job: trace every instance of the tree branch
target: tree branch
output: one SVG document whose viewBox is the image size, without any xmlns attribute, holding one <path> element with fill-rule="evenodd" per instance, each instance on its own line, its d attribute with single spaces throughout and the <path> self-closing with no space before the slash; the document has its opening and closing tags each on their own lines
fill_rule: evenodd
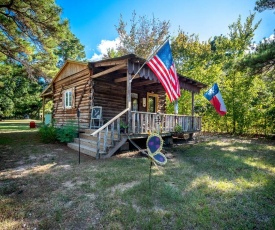
<svg viewBox="0 0 275 230">
<path fill-rule="evenodd" d="M 6 4 L 4 4 L 0 5 L 0 8 L 9 8 L 13 5 L 14 1 L 15 0 L 11 0 L 10 3 Z"/>
</svg>

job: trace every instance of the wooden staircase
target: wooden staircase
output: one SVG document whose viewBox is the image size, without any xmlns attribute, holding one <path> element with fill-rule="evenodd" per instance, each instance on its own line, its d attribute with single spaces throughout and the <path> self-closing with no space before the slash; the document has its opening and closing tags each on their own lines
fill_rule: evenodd
<svg viewBox="0 0 275 230">
<path fill-rule="evenodd" d="M 84 129 L 84 133 L 80 133 L 79 138 L 75 138 L 73 143 L 68 143 L 68 147 L 69 147 L 79 152 L 79 141 L 80 143 L 80 152 L 93 157 L 97 159 L 102 158 L 107 158 L 112 156 L 127 140 L 128 136 L 120 133 L 120 117 L 130 109 L 126 109 L 98 129 Z"/>
</svg>

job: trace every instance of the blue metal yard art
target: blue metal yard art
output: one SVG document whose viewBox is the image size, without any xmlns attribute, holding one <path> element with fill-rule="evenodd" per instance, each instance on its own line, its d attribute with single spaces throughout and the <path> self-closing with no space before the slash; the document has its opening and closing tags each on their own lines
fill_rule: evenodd
<svg viewBox="0 0 275 230">
<path fill-rule="evenodd" d="M 167 159 L 164 154 L 160 152 L 162 150 L 163 142 L 163 141 L 160 135 L 155 133 L 154 133 L 150 135 L 147 140 L 147 149 L 149 158 L 154 162 L 159 165 L 164 165 L 167 163 Z"/>
</svg>

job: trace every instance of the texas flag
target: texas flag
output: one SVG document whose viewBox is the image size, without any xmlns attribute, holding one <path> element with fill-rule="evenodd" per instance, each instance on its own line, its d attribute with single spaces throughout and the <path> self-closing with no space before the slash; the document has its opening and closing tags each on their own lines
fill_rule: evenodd
<svg viewBox="0 0 275 230">
<path fill-rule="evenodd" d="M 217 112 L 222 116 L 226 114 L 227 111 L 221 94 L 218 86 L 216 82 L 206 93 L 204 93 L 205 98 L 210 101 L 210 102 L 214 107 Z"/>
</svg>

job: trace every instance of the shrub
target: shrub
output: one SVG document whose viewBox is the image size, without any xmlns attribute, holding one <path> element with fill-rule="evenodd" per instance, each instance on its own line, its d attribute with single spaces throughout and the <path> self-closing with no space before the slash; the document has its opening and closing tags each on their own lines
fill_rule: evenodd
<svg viewBox="0 0 275 230">
<path fill-rule="evenodd" d="M 177 133 L 182 133 L 183 129 L 182 128 L 178 123 L 174 128 L 174 131 Z"/>
<path fill-rule="evenodd" d="M 77 126 L 76 126 L 74 121 L 69 121 L 68 123 L 57 129 L 57 139 L 61 142 L 67 143 L 72 142 L 75 137 L 77 137 Z"/>
<path fill-rule="evenodd" d="M 57 138 L 57 131 L 55 127 L 50 125 L 42 125 L 41 127 L 40 125 L 39 131 L 40 137 L 42 142 L 45 143 L 51 143 L 56 142 Z"/>
</svg>

